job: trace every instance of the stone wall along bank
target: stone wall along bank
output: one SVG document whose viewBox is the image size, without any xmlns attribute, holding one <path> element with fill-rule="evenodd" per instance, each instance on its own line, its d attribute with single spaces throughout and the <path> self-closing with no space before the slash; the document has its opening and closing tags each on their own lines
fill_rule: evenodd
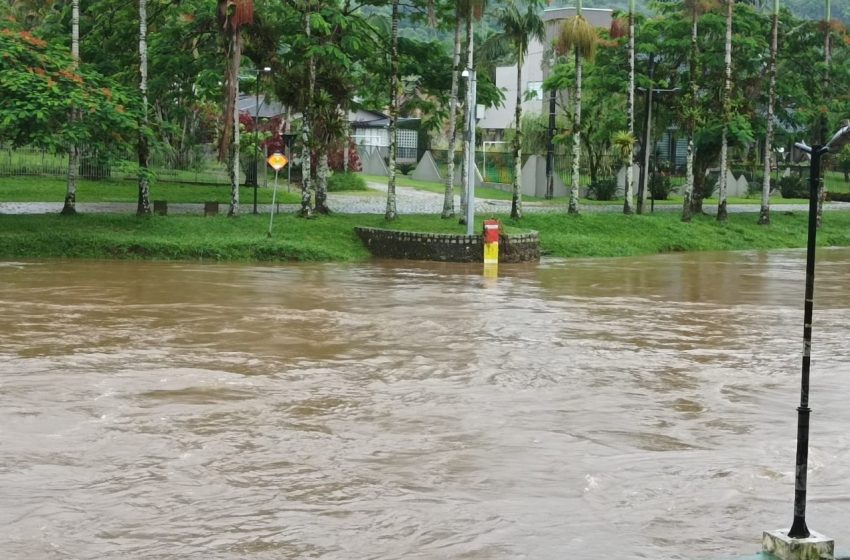
<svg viewBox="0 0 850 560">
<path fill-rule="evenodd" d="M 455 262 L 483 262 L 483 235 L 465 235 L 407 232 L 374 228 L 358 227 L 354 229 L 373 256 L 382 258 Z M 500 236 L 499 251 L 499 261 L 505 263 L 537 262 L 540 258 L 539 237 L 537 231 L 521 234 Z"/>
</svg>

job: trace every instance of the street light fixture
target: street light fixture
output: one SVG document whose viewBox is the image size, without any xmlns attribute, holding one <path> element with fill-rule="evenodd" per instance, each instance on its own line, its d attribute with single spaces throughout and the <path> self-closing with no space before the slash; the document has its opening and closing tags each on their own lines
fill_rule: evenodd
<svg viewBox="0 0 850 560">
<path fill-rule="evenodd" d="M 259 131 L 259 101 L 260 79 L 261 73 L 270 73 L 271 67 L 263 67 L 262 69 L 258 68 L 256 73 L 255 94 L 255 109 L 254 124 L 255 146 L 253 152 L 253 185 L 254 189 L 253 210 L 254 215 L 258 213 L 257 205 L 258 171 Z"/>
<path fill-rule="evenodd" d="M 821 178 L 821 157 L 829 153 L 839 151 L 850 142 L 850 121 L 845 120 L 836 134 L 824 145 L 809 146 L 801 142 L 794 144 L 797 148 L 811 157 L 810 170 L 810 190 L 804 310 L 804 343 L 802 363 L 801 396 L 798 413 L 794 512 L 793 522 L 787 536 L 796 539 L 808 538 L 811 534 L 805 520 L 809 424 L 810 410 L 809 405 L 809 392 L 814 283 L 818 201 Z"/>
</svg>

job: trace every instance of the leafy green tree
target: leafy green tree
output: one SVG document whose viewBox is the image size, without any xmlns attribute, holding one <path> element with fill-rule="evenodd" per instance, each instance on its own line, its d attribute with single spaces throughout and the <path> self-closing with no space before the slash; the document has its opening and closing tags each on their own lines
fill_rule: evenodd
<svg viewBox="0 0 850 560">
<path fill-rule="evenodd" d="M 106 150 L 113 146 L 129 145 L 136 131 L 136 99 L 119 85 L 85 66 L 76 67 L 73 55 L 57 41 L 51 43 L 7 24 L 0 24 L 0 103 L 0 140 L 16 146 L 33 144 L 56 150 L 66 150 L 69 146 L 85 144 L 95 149 Z M 75 211 L 76 187 L 74 182 L 74 188 L 66 194 L 65 207 Z M 76 177 L 77 167 L 68 169 Z M 68 118 L 75 111 L 80 118 Z"/>
</svg>

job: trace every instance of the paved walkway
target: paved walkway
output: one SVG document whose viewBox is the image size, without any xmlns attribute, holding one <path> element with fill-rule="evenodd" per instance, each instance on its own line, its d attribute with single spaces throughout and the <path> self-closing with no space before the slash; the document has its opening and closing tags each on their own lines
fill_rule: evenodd
<svg viewBox="0 0 850 560">
<path fill-rule="evenodd" d="M 399 214 L 440 214 L 443 206 L 443 194 L 406 187 L 397 187 L 397 210 Z M 379 194 L 329 193 L 328 202 L 331 210 L 343 213 L 383 214 L 386 210 L 386 197 Z M 0 204 L 0 214 L 31 214 L 60 213 L 63 202 L 10 202 Z M 79 213 L 135 213 L 137 203 L 94 203 L 78 202 L 76 206 Z M 475 198 L 476 214 L 506 214 L 510 212 L 510 201 Z M 538 202 L 523 202 L 524 213 L 566 213 L 566 204 L 560 205 L 545 204 Z M 205 205 L 198 203 L 168 203 L 169 214 L 203 214 Z M 616 213 L 622 211 L 622 203 L 601 205 L 580 205 L 580 213 Z M 774 204 L 771 208 L 775 211 L 808 211 L 808 204 Z M 729 213 L 758 212 L 758 204 L 743 205 L 733 204 L 728 206 Z M 826 210 L 850 210 L 850 202 L 830 202 L 823 205 Z M 677 212 L 681 211 L 680 205 L 656 205 L 655 212 Z M 280 204 L 279 211 L 283 213 L 296 212 L 300 206 L 293 204 Z M 252 199 L 247 199 L 241 203 L 241 213 L 250 213 L 253 209 Z M 369 188 L 386 193 L 387 185 L 369 182 Z M 271 204 L 258 204 L 258 213 L 268 213 L 271 209 Z M 706 205 L 705 212 L 716 213 L 716 207 Z M 456 214 L 460 209 L 460 198 L 455 196 Z M 227 212 L 227 204 L 220 204 L 220 212 Z"/>
</svg>

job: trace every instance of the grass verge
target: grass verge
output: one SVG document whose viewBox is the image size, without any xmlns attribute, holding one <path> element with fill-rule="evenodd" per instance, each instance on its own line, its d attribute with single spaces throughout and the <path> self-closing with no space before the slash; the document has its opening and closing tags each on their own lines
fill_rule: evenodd
<svg viewBox="0 0 850 560">
<path fill-rule="evenodd" d="M 405 230 L 463 234 L 467 229 L 453 220 L 443 220 L 433 215 L 407 215 L 389 224 L 380 215 L 352 215 L 336 214 L 306 221 L 289 214 L 276 215 L 272 238 L 267 237 L 268 215 L 243 215 L 235 219 L 223 216 L 209 217 L 183 215 L 139 217 L 133 215 L 85 214 L 69 217 L 50 215 L 0 215 L 0 259 L 58 258 L 203 260 L 222 261 L 362 261 L 370 256 L 352 230 L 357 225 Z M 756 214 L 732 214 L 727 223 L 718 223 L 710 216 L 697 216 L 690 224 L 683 224 L 675 213 L 660 213 L 651 215 L 589 214 L 574 216 L 563 214 L 529 214 L 520 222 L 501 216 L 509 233 L 532 229 L 539 231 L 542 253 L 557 257 L 614 257 L 685 251 L 768 249 L 805 247 L 807 216 L 805 212 L 777 213 L 768 227 L 756 225 Z M 850 246 L 850 212 L 827 212 L 818 238 L 820 246 Z M 473 231 L 482 229 L 479 220 Z"/>
<path fill-rule="evenodd" d="M 0 202 L 60 202 L 64 200 L 67 183 L 65 179 L 50 177 L 0 177 Z M 225 185 L 209 185 L 166 183 L 157 182 L 152 185 L 150 191 L 150 201 L 163 199 L 171 203 L 201 203 L 209 201 L 217 201 L 222 204 L 230 204 L 230 187 Z M 138 198 L 138 184 L 133 180 L 104 180 L 98 181 L 78 180 L 76 200 L 81 203 L 98 202 L 135 203 Z M 293 186 L 288 193 L 285 179 L 278 184 L 276 200 L 283 204 L 300 202 L 300 192 Z M 272 202 L 273 188 L 270 186 L 257 188 L 258 203 L 268 204 Z M 240 200 L 242 204 L 253 203 L 254 188 L 242 186 L 240 190 Z"/>
</svg>

